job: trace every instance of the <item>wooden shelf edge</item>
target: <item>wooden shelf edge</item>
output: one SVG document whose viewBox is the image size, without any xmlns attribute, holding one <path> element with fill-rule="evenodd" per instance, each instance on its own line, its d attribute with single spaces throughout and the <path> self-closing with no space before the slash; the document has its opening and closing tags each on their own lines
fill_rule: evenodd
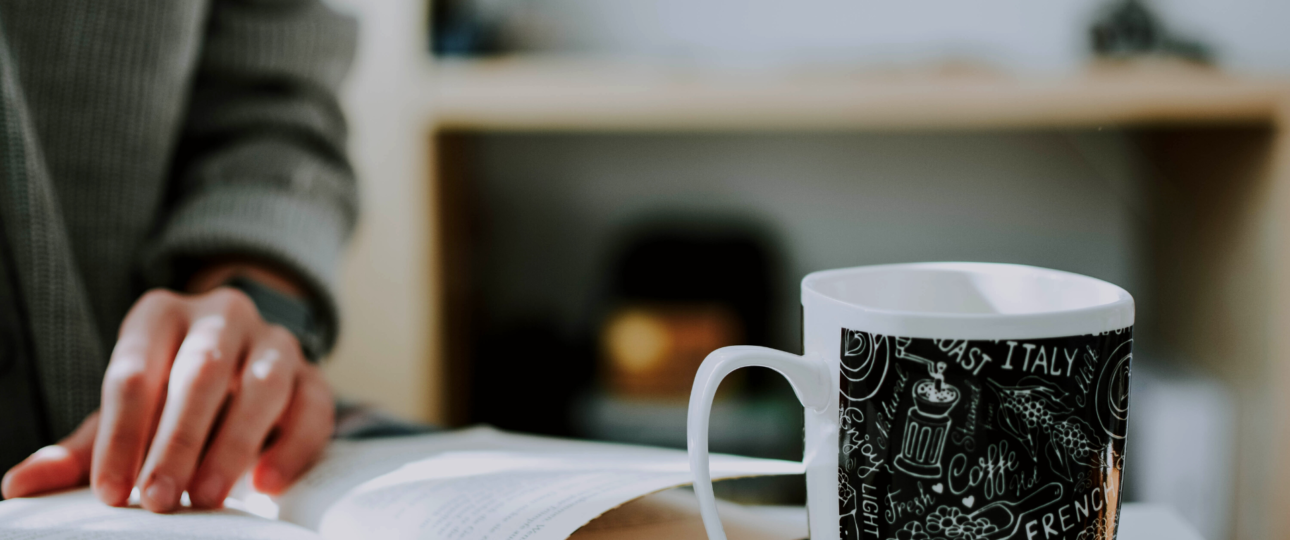
<svg viewBox="0 0 1290 540">
<path fill-rule="evenodd" d="M 801 71 L 722 72 L 679 67 L 519 59 L 442 64 L 427 69 L 419 96 L 431 128 L 438 130 L 557 131 L 973 129 L 992 128 L 1037 128 L 1193 124 L 1272 123 L 1283 104 L 1290 103 L 1290 81 L 1233 76 L 1213 70 L 1177 67 L 1165 69 L 1099 68 L 1068 76 L 1022 77 L 994 73 L 929 71 L 897 73 Z"/>
</svg>

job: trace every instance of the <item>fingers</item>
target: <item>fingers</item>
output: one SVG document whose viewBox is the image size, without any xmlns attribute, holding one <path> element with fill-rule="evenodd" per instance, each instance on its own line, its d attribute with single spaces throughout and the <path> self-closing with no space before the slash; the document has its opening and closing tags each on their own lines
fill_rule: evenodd
<svg viewBox="0 0 1290 540">
<path fill-rule="evenodd" d="M 44 447 L 8 471 L 0 482 L 0 493 L 6 499 L 31 496 L 47 492 L 83 485 L 88 482 L 93 445 L 99 426 L 99 413 L 96 411 L 86 418 L 74 432 L 58 444 Z"/>
<path fill-rule="evenodd" d="M 271 326 L 262 331 L 243 368 L 238 391 L 230 404 L 228 411 L 188 488 L 193 506 L 204 508 L 216 508 L 222 505 L 229 491 L 240 475 L 249 468 L 262 449 L 268 433 L 287 407 L 298 373 L 304 365 L 294 336 L 280 326 Z"/>
<path fill-rule="evenodd" d="M 332 434 L 334 422 L 334 407 L 329 387 L 318 370 L 313 365 L 302 365 L 297 378 L 295 391 L 279 425 L 279 435 L 269 448 L 260 458 L 255 468 L 252 479 L 254 487 L 263 493 L 278 494 L 291 485 L 319 456 Z"/>
<path fill-rule="evenodd" d="M 38 477 L 83 483 L 86 469 L 99 497 L 110 505 L 125 505 L 133 485 L 142 489 L 142 506 L 157 513 L 176 509 L 181 492 L 188 490 L 196 507 L 219 507 L 236 480 L 259 455 L 253 483 L 263 492 L 280 493 L 314 461 L 329 440 L 333 427 L 333 404 L 330 391 L 317 369 L 303 361 L 296 338 L 281 327 L 265 324 L 252 302 L 241 291 L 219 289 L 195 297 L 165 292 L 150 292 L 129 313 L 105 377 L 102 412 L 84 447 L 92 447 L 92 458 L 77 454 L 34 456 L 30 461 L 65 464 Z M 3 489 L 26 493 L 30 484 L 25 467 L 19 467 Z M 276 428 L 276 440 L 261 454 L 268 434 Z"/>
<path fill-rule="evenodd" d="M 141 502 L 144 507 L 155 512 L 169 512 L 178 506 L 180 495 L 188 484 L 195 470 L 217 415 L 230 391 L 230 382 L 245 352 L 249 323 L 259 321 L 254 305 L 243 294 L 233 291 L 216 291 L 203 301 L 216 304 L 197 311 L 206 314 L 194 316 L 187 334 L 177 352 L 171 369 L 166 398 L 153 440 L 138 480 L 142 495 Z"/>
<path fill-rule="evenodd" d="M 98 433 L 93 450 L 91 483 L 99 499 L 112 506 L 122 506 L 126 504 L 152 433 L 171 363 L 188 323 L 177 294 L 158 290 L 147 294 L 131 309 L 122 326 L 119 340 L 113 351 L 104 379 Z"/>
</svg>

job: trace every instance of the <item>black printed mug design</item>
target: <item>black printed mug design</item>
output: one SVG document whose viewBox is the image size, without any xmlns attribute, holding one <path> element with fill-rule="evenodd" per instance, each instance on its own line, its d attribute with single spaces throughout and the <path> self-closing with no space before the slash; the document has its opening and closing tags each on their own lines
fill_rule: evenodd
<svg viewBox="0 0 1290 540">
<path fill-rule="evenodd" d="M 744 366 L 768 366 L 787 377 L 806 409 L 806 470 L 811 538 L 847 540 L 1114 540 L 1118 524 L 1132 349 L 1133 299 L 1123 288 L 1085 276 L 1027 266 L 977 263 L 924 263 L 853 268 L 812 273 L 802 283 L 804 352 L 801 356 L 759 347 L 725 347 L 708 356 L 696 377 L 689 413 L 690 462 L 709 538 L 725 540 L 716 514 L 707 462 L 708 415 L 717 385 L 727 373 Z"/>
<path fill-rule="evenodd" d="M 898 338 L 843 328 L 839 406 L 839 506 L 841 538 L 851 540 L 870 538 L 979 540 L 1072 538 L 1082 540 L 1105 538 L 1115 529 L 1127 418 L 1128 381 L 1132 339 L 1130 327 L 1093 335 L 1030 340 L 975 340 Z"/>
</svg>

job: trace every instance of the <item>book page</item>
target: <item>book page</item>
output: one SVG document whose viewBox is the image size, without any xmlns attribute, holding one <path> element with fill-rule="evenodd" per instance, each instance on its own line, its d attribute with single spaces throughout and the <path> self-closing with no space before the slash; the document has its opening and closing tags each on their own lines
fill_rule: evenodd
<svg viewBox="0 0 1290 540">
<path fill-rule="evenodd" d="M 320 460 L 286 492 L 273 500 L 277 505 L 277 511 L 272 517 L 291 522 L 316 531 L 326 511 L 351 489 L 362 483 L 394 470 L 411 461 L 453 450 L 482 449 L 495 449 L 505 445 L 497 439 L 528 439 L 528 436 L 509 436 L 487 426 L 443 433 L 363 441 L 335 441 L 331 443 Z"/>
<path fill-rule="evenodd" d="M 577 449 L 611 452 L 639 449 L 643 447 L 561 439 L 503 432 L 489 426 L 479 426 L 454 431 L 414 436 L 358 441 L 333 441 L 320 460 L 284 494 L 273 499 L 278 508 L 271 516 L 317 531 L 325 512 L 350 490 L 359 485 L 414 461 L 452 451 L 473 450 L 507 450 L 543 452 Z"/>
<path fill-rule="evenodd" d="M 38 497 L 13 499 L 0 502 L 0 537 L 9 540 L 100 540 L 203 540 L 226 539 L 249 540 L 321 540 L 316 533 L 291 524 L 269 520 L 231 509 L 212 511 L 181 511 L 175 514 L 159 515 L 137 507 L 127 508 L 110 507 L 97 500 L 88 488 Z"/>
<path fill-rule="evenodd" d="M 691 482 L 687 455 L 683 451 L 565 441 L 534 451 L 477 451 L 449 452 L 410 463 L 353 489 L 327 511 L 319 529 L 323 536 L 335 540 L 364 536 L 397 539 L 476 540 L 564 540 L 589 521 L 607 511 L 647 494 Z M 713 478 L 803 473 L 801 463 L 715 455 L 712 459 Z"/>
<path fill-rule="evenodd" d="M 687 454 L 683 451 L 630 445 L 573 440 L 503 432 L 486 425 L 461 430 L 417 436 L 361 441 L 337 441 L 331 444 L 321 460 L 285 494 L 276 498 L 277 512 L 267 515 L 314 530 L 321 530 L 323 520 L 344 497 L 364 483 L 393 472 L 408 464 L 454 452 L 469 451 L 493 451 L 536 456 L 563 454 L 615 456 L 611 463 L 622 463 L 622 459 L 642 455 L 647 460 L 665 460 L 672 469 L 672 477 L 655 488 L 644 491 L 631 490 L 635 495 L 626 496 L 595 514 L 649 492 L 690 482 Z M 801 463 L 714 456 L 713 478 L 770 474 L 801 474 Z M 734 467 L 722 476 L 717 467 L 718 462 L 732 463 L 773 463 L 774 472 Z M 568 476 L 568 471 L 548 471 L 547 475 Z M 520 461 L 499 464 L 506 467 L 523 466 Z M 684 478 L 676 480 L 678 473 Z"/>
</svg>

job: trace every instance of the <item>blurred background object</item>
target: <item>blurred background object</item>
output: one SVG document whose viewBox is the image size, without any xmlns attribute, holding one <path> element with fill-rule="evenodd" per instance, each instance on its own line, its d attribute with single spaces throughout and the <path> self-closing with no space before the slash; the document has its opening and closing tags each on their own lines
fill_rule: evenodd
<svg viewBox="0 0 1290 540">
<path fill-rule="evenodd" d="M 1091 33 L 1093 50 L 1100 57 L 1112 59 L 1129 59 L 1154 56 L 1173 57 L 1204 63 L 1212 61 L 1213 53 L 1208 45 L 1176 36 L 1160 22 L 1159 18 L 1139 0 L 1125 0 L 1108 6 L 1104 14 L 1095 21 Z"/>
<path fill-rule="evenodd" d="M 737 341 L 800 351 L 797 281 L 813 269 L 920 260 L 983 260 L 1032 264 L 1088 274 L 1123 285 L 1137 298 L 1139 313 L 1126 493 L 1131 499 L 1170 503 L 1213 540 L 1290 537 L 1290 465 L 1278 457 L 1290 450 L 1290 332 L 1290 233 L 1290 138 L 1284 133 L 1290 120 L 1290 3 L 1254 0 L 885 2 L 845 0 L 663 0 L 628 3 L 590 0 L 334 0 L 361 19 L 364 40 L 346 98 L 356 164 L 364 180 L 364 216 L 347 267 L 345 332 L 327 373 L 342 395 L 379 405 L 400 416 L 452 426 L 485 421 L 508 429 L 683 447 L 687 380 L 706 350 Z M 713 417 L 713 449 L 771 457 L 800 456 L 801 411 L 786 383 L 772 374 L 752 370 L 723 389 Z M 800 484 L 759 483 L 724 488 L 724 496 L 759 502 L 801 502 Z"/>
<path fill-rule="evenodd" d="M 717 348 L 741 343 L 738 318 L 722 305 L 714 304 L 654 305 L 633 303 L 618 309 L 605 322 L 601 335 L 601 353 L 605 384 L 613 393 L 628 396 L 644 396 L 677 401 L 688 396 L 690 386 L 686 381 L 692 381 L 704 357 Z"/>
<path fill-rule="evenodd" d="M 665 218 L 640 227 L 621 241 L 620 253 L 610 267 L 610 285 L 604 308 L 607 313 L 599 330 L 601 366 L 606 390 L 616 395 L 687 403 L 692 382 L 702 360 L 716 348 L 739 344 L 766 345 L 779 281 L 771 249 L 753 225 L 725 222 L 707 215 L 689 219 Z"/>
<path fill-rule="evenodd" d="M 465 57 L 491 55 L 505 52 L 505 45 L 497 23 L 480 12 L 476 3 L 469 0 L 442 0 L 431 3 L 429 23 L 431 30 L 429 34 L 432 54 L 442 57 Z"/>
<path fill-rule="evenodd" d="M 605 275 L 608 286 L 595 311 L 600 314 L 597 384 L 586 391 L 570 410 L 575 435 L 607 440 L 684 448 L 686 413 L 692 382 L 704 357 L 717 348 L 737 344 L 770 345 L 782 280 L 780 251 L 761 223 L 732 216 L 697 212 L 690 215 L 656 215 L 623 227 L 609 241 L 611 262 L 592 272 Z M 777 375 L 763 370 L 736 372 L 720 389 L 713 414 L 721 421 L 712 431 L 710 444 L 717 451 L 800 459 L 803 422 L 795 410 L 793 392 Z M 800 500 L 803 496 L 800 478 L 764 478 L 745 482 L 755 489 L 724 493 L 749 502 Z"/>
</svg>

